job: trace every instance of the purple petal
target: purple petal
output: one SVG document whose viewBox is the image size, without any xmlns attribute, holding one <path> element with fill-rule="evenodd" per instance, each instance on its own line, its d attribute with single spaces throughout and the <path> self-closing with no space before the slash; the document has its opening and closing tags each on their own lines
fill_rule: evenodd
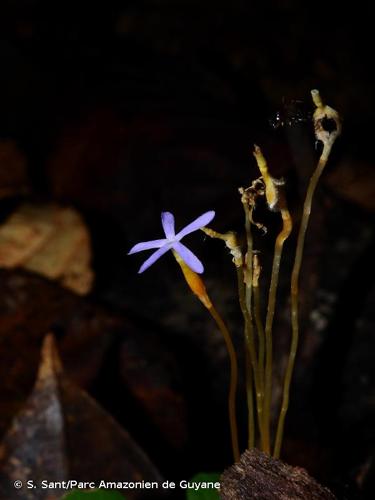
<svg viewBox="0 0 375 500">
<path fill-rule="evenodd" d="M 169 212 L 162 212 L 161 214 L 161 218 L 162 224 L 165 234 L 167 238 L 174 238 L 175 234 L 175 222 L 173 214 Z"/>
<path fill-rule="evenodd" d="M 146 250 L 163 247 L 162 246 L 168 241 L 165 239 L 161 239 L 157 240 L 153 240 L 139 243 L 132 247 L 128 254 L 129 255 Z"/>
<path fill-rule="evenodd" d="M 164 254 L 171 248 L 171 244 L 166 244 L 155 252 L 143 263 L 138 272 L 138 273 L 142 273 L 143 272 L 147 269 L 153 264 Z"/>
<path fill-rule="evenodd" d="M 215 216 L 215 211 L 208 211 L 199 217 L 189 224 L 179 232 L 176 236 L 176 237 L 179 241 L 181 239 L 188 234 L 197 230 L 207 225 Z"/>
<path fill-rule="evenodd" d="M 189 250 L 186 246 L 179 242 L 174 242 L 173 247 L 175 250 L 189 267 L 195 272 L 200 274 L 203 273 L 204 269 L 203 265 L 199 259 Z"/>
</svg>

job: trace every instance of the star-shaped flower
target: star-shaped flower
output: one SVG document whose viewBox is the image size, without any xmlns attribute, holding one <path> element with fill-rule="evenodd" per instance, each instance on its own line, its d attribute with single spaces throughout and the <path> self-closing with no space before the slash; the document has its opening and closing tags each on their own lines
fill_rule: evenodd
<svg viewBox="0 0 375 500">
<path fill-rule="evenodd" d="M 161 212 L 161 218 L 162 226 L 166 237 L 165 239 L 153 240 L 139 243 L 132 247 L 128 255 L 142 251 L 158 248 L 143 264 L 137 273 L 142 273 L 158 260 L 164 254 L 169 250 L 174 250 L 180 256 L 190 269 L 197 273 L 203 273 L 204 268 L 202 263 L 185 245 L 181 243 L 181 239 L 187 235 L 207 225 L 215 216 L 215 211 L 208 211 L 183 228 L 182 230 L 175 234 L 175 223 L 173 214 L 169 212 Z"/>
</svg>

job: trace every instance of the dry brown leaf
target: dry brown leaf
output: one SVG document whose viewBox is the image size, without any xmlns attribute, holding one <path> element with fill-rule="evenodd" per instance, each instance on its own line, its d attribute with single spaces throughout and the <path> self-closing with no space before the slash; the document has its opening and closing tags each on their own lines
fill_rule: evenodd
<svg viewBox="0 0 375 500">
<path fill-rule="evenodd" d="M 33 207 L 29 205 L 22 205 L 16 212 L 12 214 L 0 228 L 0 266 L 6 268 L 12 268 L 20 266 L 44 245 L 55 230 L 51 214 L 50 212 Z"/>
<path fill-rule="evenodd" d="M 35 206 L 26 204 L 20 206 L 15 213 L 10 216 L 0 228 L 0 266 L 7 268 L 21 267 L 40 274 L 50 279 L 59 279 L 64 286 L 82 295 L 88 293 L 91 289 L 94 275 L 90 267 L 91 255 L 90 238 L 89 233 L 79 214 L 71 208 L 63 208 L 55 205 Z"/>
<path fill-rule="evenodd" d="M 68 381 L 64 375 L 53 337 L 50 333 L 44 340 L 41 361 L 35 386 L 23 409 L 15 418 L 0 447 L 0 499 L 45 500 L 57 500 L 67 492 L 59 488 L 51 489 L 41 489 L 41 481 L 66 481 L 71 478 L 80 481 L 133 481 L 137 480 L 162 481 L 161 476 L 145 454 L 125 431 L 88 395 Z M 33 480 L 35 488 L 14 489 L 16 479 L 26 485 L 28 480 Z M 139 498 L 141 490 L 127 491 L 127 498 L 131 500 Z"/>
</svg>

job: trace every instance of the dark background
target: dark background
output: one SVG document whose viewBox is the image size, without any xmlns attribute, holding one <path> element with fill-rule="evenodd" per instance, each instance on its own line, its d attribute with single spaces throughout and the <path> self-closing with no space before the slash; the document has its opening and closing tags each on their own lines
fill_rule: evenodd
<svg viewBox="0 0 375 500">
<path fill-rule="evenodd" d="M 374 436 L 374 248 L 373 101 L 373 18 L 368 3 L 282 2 L 143 0 L 131 2 L 46 2 L 31 0 L 0 3 L 0 148 L 11 141 L 26 167 L 25 175 L 15 183 L 11 194 L 3 195 L 0 206 L 3 219 L 24 199 L 73 205 L 81 211 L 91 230 L 96 281 L 87 305 L 94 316 L 98 307 L 117 321 L 115 331 L 102 331 L 105 341 L 97 342 L 98 334 L 71 347 L 66 317 L 73 313 L 62 308 L 42 325 L 46 331 L 52 327 L 59 338 L 67 372 L 126 427 L 167 479 L 186 478 L 201 470 L 222 471 L 231 461 L 226 409 L 227 359 L 222 340 L 200 306 L 188 292 L 170 254 L 141 276 L 135 274 L 145 255 L 126 257 L 126 252 L 136 242 L 161 237 L 160 211 L 172 210 L 180 228 L 205 211 L 215 208 L 217 215 L 211 226 L 218 230 L 241 230 L 242 214 L 237 188 L 258 176 L 251 153 L 254 142 L 262 147 L 275 177 L 285 176 L 290 207 L 297 227 L 306 184 L 317 157 L 310 120 L 310 90 L 318 87 L 323 98 L 343 116 L 343 131 L 316 194 L 301 280 L 301 305 L 303 333 L 285 436 L 284 460 L 304 467 L 343 498 L 374 498 Z M 207 286 L 234 333 L 235 342 L 241 351 L 241 324 L 236 299 L 234 270 L 223 246 L 196 234 L 186 241 L 205 263 Z M 275 416 L 282 372 L 289 343 L 288 286 L 296 233 L 286 247 L 275 330 Z M 34 355 L 26 359 L 21 396 L 13 385 L 3 396 L 3 431 L 18 405 L 6 403 L 12 396 L 19 406 L 32 385 L 42 333 L 32 321 L 25 328 L 33 330 Z M 256 216 L 270 227 L 267 236 L 256 235 L 256 243 L 263 253 L 265 290 L 279 216 L 266 213 L 263 206 Z M 12 154 L 0 162 L 0 184 L 12 178 Z M 239 400 L 243 447 L 246 443 L 244 397 Z M 284 117 L 284 126 L 273 127 L 277 111 Z M 28 339 L 20 337 L 18 350 L 29 348 Z M 294 99 L 302 113 L 295 117 Z M 2 328 L 12 336 L 12 324 Z M 43 308 L 52 307 L 44 297 Z M 84 364 L 93 356 L 98 362 Z"/>
</svg>

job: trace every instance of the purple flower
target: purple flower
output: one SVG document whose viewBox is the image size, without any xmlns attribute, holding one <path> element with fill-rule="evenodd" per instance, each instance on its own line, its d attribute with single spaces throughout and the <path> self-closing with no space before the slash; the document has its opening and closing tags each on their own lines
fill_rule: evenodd
<svg viewBox="0 0 375 500">
<path fill-rule="evenodd" d="M 172 249 L 178 253 L 191 270 L 197 273 L 202 273 L 204 269 L 203 265 L 199 259 L 184 245 L 180 242 L 182 238 L 191 233 L 202 228 L 212 221 L 215 215 L 215 211 L 208 211 L 183 228 L 179 233 L 175 234 L 175 225 L 173 213 L 168 212 L 161 212 L 161 220 L 166 239 L 153 240 L 136 244 L 129 252 L 128 255 L 143 251 L 158 248 L 143 264 L 137 273 L 141 273 L 147 269 L 159 259 L 163 254 Z"/>
</svg>

